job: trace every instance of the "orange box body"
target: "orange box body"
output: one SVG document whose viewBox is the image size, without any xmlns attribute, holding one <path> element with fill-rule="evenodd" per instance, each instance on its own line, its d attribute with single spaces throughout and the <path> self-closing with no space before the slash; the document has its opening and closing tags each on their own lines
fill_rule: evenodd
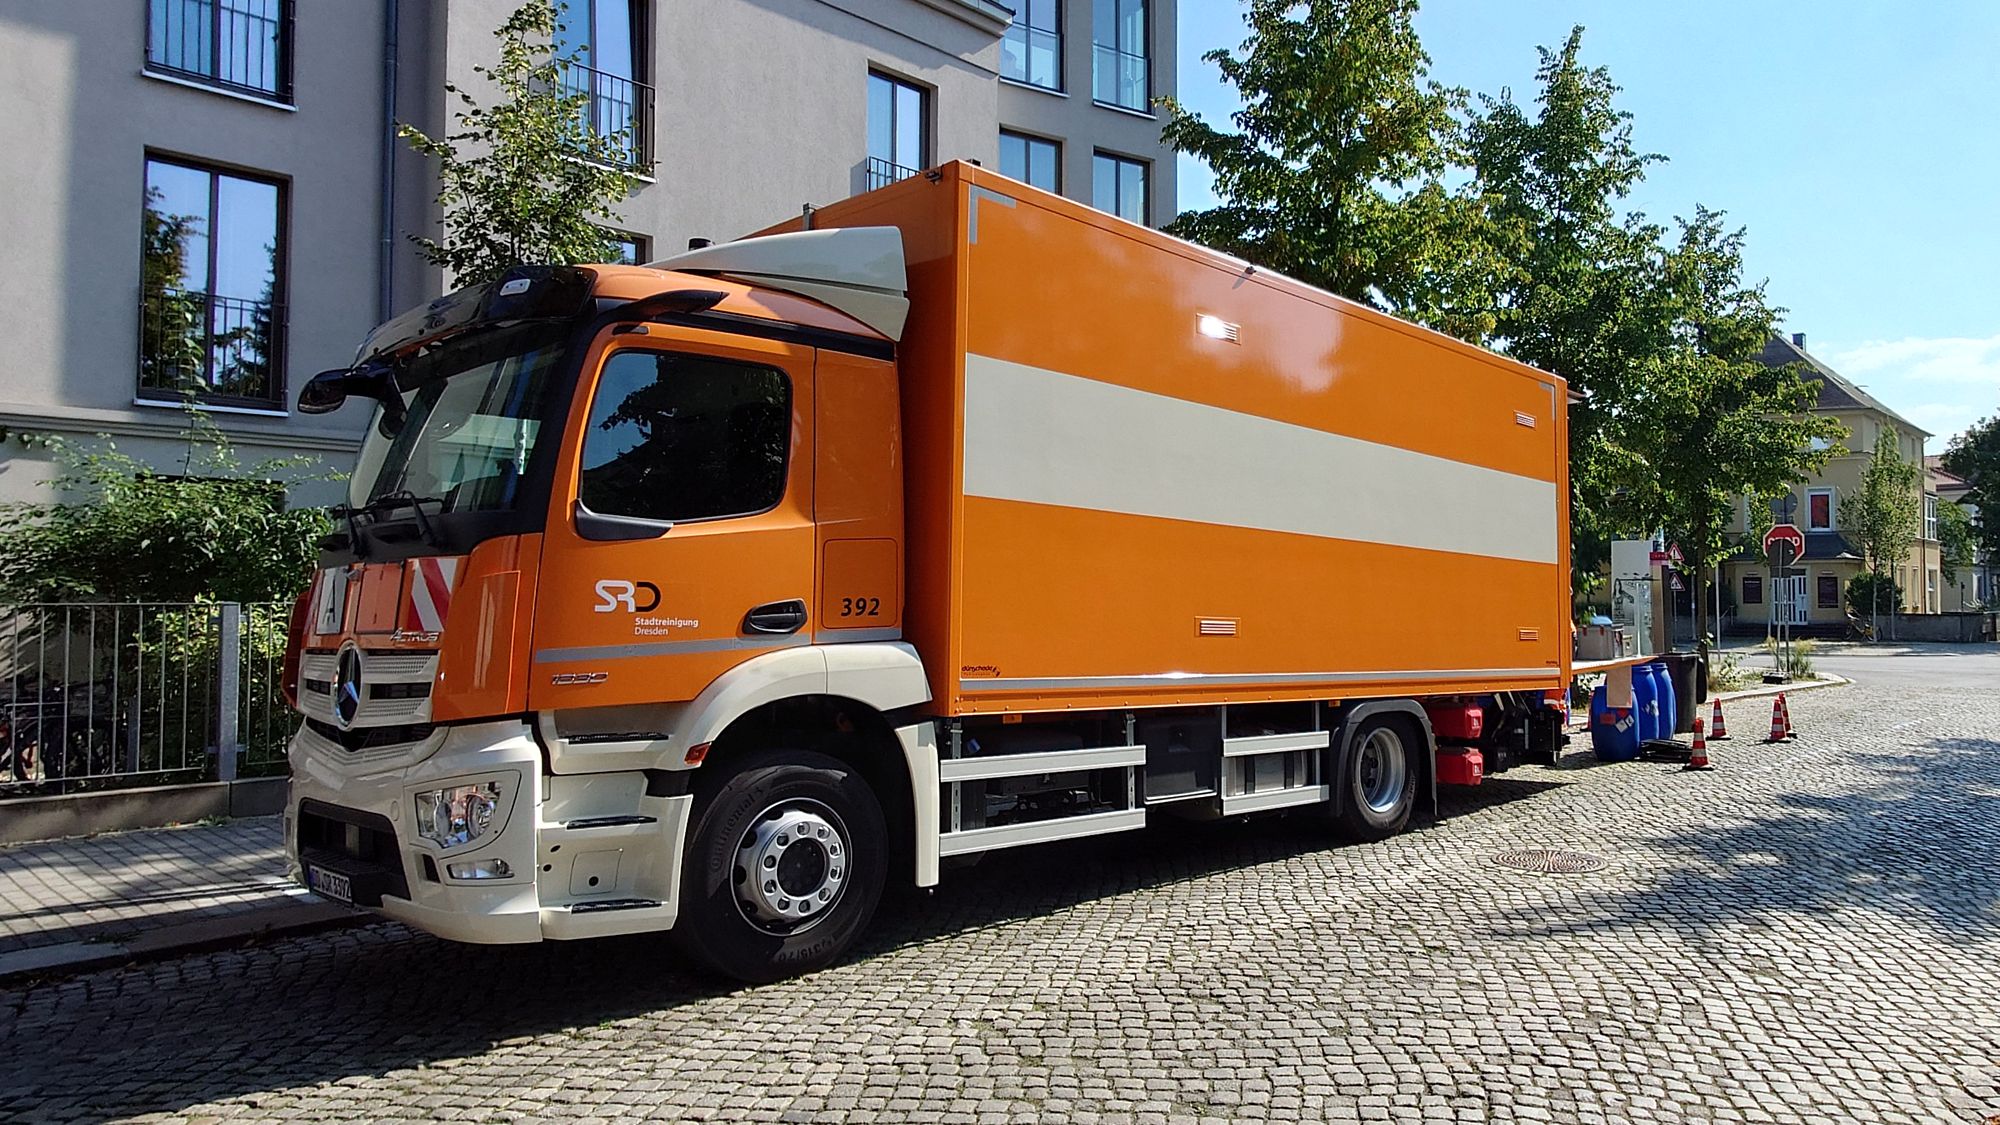
<svg viewBox="0 0 2000 1125">
<path fill-rule="evenodd" d="M 924 657 L 937 709 L 948 715 L 1553 689 L 1567 681 L 1568 645 L 1566 386 L 1559 378 L 1238 261 L 961 163 L 816 211 L 815 226 L 895 225 L 903 232 L 912 308 L 898 356 L 905 466 L 904 634 Z"/>
</svg>

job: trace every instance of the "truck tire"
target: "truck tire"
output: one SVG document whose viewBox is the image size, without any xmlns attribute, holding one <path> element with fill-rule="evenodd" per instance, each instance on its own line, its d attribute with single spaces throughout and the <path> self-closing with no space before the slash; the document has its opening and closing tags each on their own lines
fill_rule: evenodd
<svg viewBox="0 0 2000 1125">
<path fill-rule="evenodd" d="M 882 894 L 887 871 L 886 832 L 880 804 L 860 774 L 841 761 L 815 752 L 774 750 L 755 752 L 727 771 L 699 780 L 684 860 L 679 916 L 673 931 L 685 953 L 717 973 L 746 982 L 763 983 L 821 968 L 842 956 L 870 921 Z"/>
<path fill-rule="evenodd" d="M 1416 724 L 1406 715 L 1388 713 L 1364 717 L 1355 731 L 1335 785 L 1336 825 L 1343 836 L 1360 841 L 1377 841 L 1399 834 L 1409 823 L 1422 774 L 1416 755 L 1422 752 L 1423 740 Z"/>
</svg>

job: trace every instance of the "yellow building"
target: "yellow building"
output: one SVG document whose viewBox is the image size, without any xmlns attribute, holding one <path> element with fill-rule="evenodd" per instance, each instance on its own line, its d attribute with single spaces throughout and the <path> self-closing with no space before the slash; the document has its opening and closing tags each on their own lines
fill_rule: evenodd
<svg viewBox="0 0 2000 1125">
<path fill-rule="evenodd" d="M 1775 510 L 1789 503 L 1790 520 L 1806 534 L 1805 557 L 1789 570 L 1790 600 L 1760 557 L 1740 556 L 1725 563 L 1723 580 L 1735 598 L 1737 629 L 1755 631 L 1776 619 L 1779 603 L 1788 603 L 1792 624 L 1822 627 L 1814 631 L 1837 635 L 1846 623 L 1846 586 L 1865 566 L 1860 550 L 1842 534 L 1840 503 L 1859 489 L 1879 435 L 1886 429 L 1895 431 L 1902 456 L 1917 467 L 1925 465 L 1923 443 L 1930 435 L 1806 352 L 1803 333 L 1787 338 L 1774 335 L 1757 358 L 1767 365 L 1807 364 L 1806 378 L 1817 383 L 1819 393 L 1812 413 L 1838 421 L 1849 433 L 1822 471 L 1793 489 L 1788 501 L 1778 500 Z M 1926 486 L 1927 475 L 1920 472 L 1918 487 L 1923 490 L 1920 536 L 1907 555 L 1888 569 L 1901 590 L 1905 613 L 1936 613 L 1945 609 L 1937 526 L 1938 495 Z M 1739 530 L 1748 534 L 1755 525 L 1747 499 L 1738 512 Z"/>
</svg>

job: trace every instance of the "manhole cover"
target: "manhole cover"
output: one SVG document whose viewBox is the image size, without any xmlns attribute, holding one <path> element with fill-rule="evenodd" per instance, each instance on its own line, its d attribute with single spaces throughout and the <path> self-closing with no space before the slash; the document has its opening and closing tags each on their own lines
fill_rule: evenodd
<svg viewBox="0 0 2000 1125">
<path fill-rule="evenodd" d="M 1552 848 L 1534 848 L 1499 853 L 1492 858 L 1496 864 L 1518 870 L 1541 873 L 1580 873 L 1602 870 L 1607 862 L 1601 857 L 1585 852 Z"/>
</svg>

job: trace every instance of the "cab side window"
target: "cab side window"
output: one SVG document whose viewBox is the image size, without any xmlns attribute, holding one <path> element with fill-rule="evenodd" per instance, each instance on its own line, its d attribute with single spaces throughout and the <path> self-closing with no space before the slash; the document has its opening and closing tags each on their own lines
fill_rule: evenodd
<svg viewBox="0 0 2000 1125">
<path fill-rule="evenodd" d="M 668 522 L 703 520 L 755 514 L 774 508 L 784 494 L 791 425 L 791 385 L 783 372 L 771 367 L 684 354 L 627 351 L 616 353 L 604 366 L 592 404 L 582 456 L 578 499 L 593 513 Z"/>
</svg>

